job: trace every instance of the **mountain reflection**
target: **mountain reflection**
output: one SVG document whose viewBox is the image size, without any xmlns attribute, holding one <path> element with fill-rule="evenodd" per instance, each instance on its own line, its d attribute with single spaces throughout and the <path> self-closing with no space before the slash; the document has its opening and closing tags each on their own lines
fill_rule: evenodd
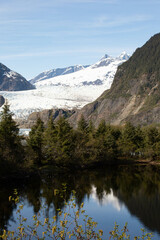
<svg viewBox="0 0 160 240">
<path fill-rule="evenodd" d="M 10 195 L 12 195 L 15 188 L 17 189 L 21 199 L 26 205 L 33 206 L 34 214 L 39 212 L 42 200 L 45 205 L 46 216 L 48 217 L 50 212 L 56 215 L 56 209 L 64 207 L 64 199 L 59 197 L 58 195 L 54 196 L 54 189 L 62 189 L 62 183 L 66 183 L 67 189 L 65 195 L 65 199 L 69 201 L 73 188 L 76 192 L 76 201 L 79 206 L 86 198 L 91 198 L 102 206 L 110 204 L 119 212 L 123 206 L 127 207 L 128 211 L 135 216 L 148 228 L 152 231 L 156 231 L 160 233 L 159 214 L 160 216 L 160 168 L 155 166 L 149 166 L 141 165 L 135 166 L 132 165 L 128 166 L 107 167 L 106 169 L 100 169 L 96 170 L 79 172 L 74 174 L 66 173 L 57 174 L 57 173 L 46 171 L 41 173 L 41 177 L 33 178 L 24 183 L 19 184 L 14 182 L 12 184 L 0 183 L 0 229 L 7 228 L 8 224 L 10 220 L 14 221 L 13 215 L 13 211 L 16 207 L 14 204 L 8 201 Z"/>
</svg>

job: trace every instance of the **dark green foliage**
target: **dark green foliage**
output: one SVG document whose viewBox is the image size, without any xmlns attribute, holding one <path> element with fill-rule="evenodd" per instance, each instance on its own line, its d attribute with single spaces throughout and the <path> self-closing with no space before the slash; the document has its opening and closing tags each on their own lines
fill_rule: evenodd
<svg viewBox="0 0 160 240">
<path fill-rule="evenodd" d="M 7 165 L 10 167 L 13 165 L 15 166 L 23 162 L 24 154 L 23 149 L 21 143 L 21 138 L 19 135 L 19 129 L 12 117 L 13 117 L 13 115 L 10 111 L 9 109 L 9 105 L 6 103 L 3 108 L 3 110 L 1 114 L 0 115 L 0 155 L 1 156 L 0 161 L 2 164 Z"/>
<path fill-rule="evenodd" d="M 83 115 L 81 115 L 81 117 L 79 121 L 78 122 L 78 130 L 82 132 L 87 133 L 88 129 L 88 124 L 85 119 Z"/>
<path fill-rule="evenodd" d="M 32 149 L 38 153 L 39 152 L 44 164 L 53 164 L 59 167 L 64 167 L 68 166 L 72 164 L 74 160 L 73 156 L 74 154 L 75 143 L 74 139 L 75 137 L 72 128 L 64 117 L 60 117 L 58 121 L 54 123 L 51 117 L 48 123 L 48 124 L 47 128 L 39 128 L 43 131 L 38 132 L 38 136 L 37 133 L 37 125 L 32 129 L 33 133 L 34 134 L 30 133 L 30 134 L 28 142 Z M 41 142 L 41 144 L 39 147 L 39 142 Z"/>
<path fill-rule="evenodd" d="M 74 150 L 74 146 L 73 131 L 70 125 L 64 117 L 60 117 L 56 124 L 56 143 L 55 147 L 56 153 L 55 160 L 58 165 L 65 166 L 72 163 L 73 161 L 72 157 Z"/>
<path fill-rule="evenodd" d="M 94 131 L 94 128 L 92 122 L 90 121 L 89 125 L 82 114 L 81 117 L 79 121 L 78 122 L 78 127 L 76 131 L 75 132 L 75 141 L 76 145 L 75 152 L 76 164 L 83 166 L 88 165 L 90 161 L 90 156 L 92 151 L 92 147 L 90 145 L 89 139 L 92 138 L 92 131 Z"/>
<path fill-rule="evenodd" d="M 88 126 L 88 132 L 92 134 L 94 132 L 95 128 L 93 123 L 92 120 L 90 120 Z"/>
<path fill-rule="evenodd" d="M 44 136 L 44 140 L 45 146 L 44 150 L 45 158 L 46 163 L 53 163 L 55 158 L 55 148 L 57 140 L 57 131 L 55 125 L 53 121 L 52 116 L 51 116 L 48 122 L 48 125 L 46 129 L 45 128 Z"/>
<path fill-rule="evenodd" d="M 131 123 L 127 123 L 124 128 L 122 132 L 121 138 L 119 140 L 119 148 L 121 152 L 125 155 L 129 155 L 133 153 L 134 151 L 135 153 L 136 147 L 136 133 L 135 128 Z"/>
<path fill-rule="evenodd" d="M 125 158 L 139 158 L 160 159 L 160 127 L 151 126 L 149 127 L 136 127 L 128 122 L 122 128 L 109 125 L 106 125 L 104 120 L 101 121 L 97 129 L 96 129 L 91 121 L 87 123 L 83 116 L 81 118 L 77 129 L 73 129 L 64 117 L 60 117 L 58 121 L 54 123 L 51 117 L 46 128 L 39 117 L 30 132 L 27 141 L 27 146 L 22 146 L 21 143 L 22 138 L 19 135 L 19 130 L 16 124 L 12 118 L 12 114 L 9 110 L 9 107 L 6 103 L 1 114 L 0 129 L 0 164 L 2 170 L 4 165 L 11 168 L 13 165 L 25 166 L 26 162 L 30 166 L 35 165 L 33 166 L 51 165 L 56 167 L 69 168 L 84 168 L 94 166 L 98 166 L 102 164 L 112 163 L 114 159 Z"/>
<path fill-rule="evenodd" d="M 160 145 L 160 135 L 157 128 L 141 128 L 140 126 L 136 127 L 129 122 L 127 122 L 123 128 L 107 125 L 104 120 L 101 121 L 97 129 L 95 129 L 92 122 L 87 123 L 82 115 L 77 129 L 73 129 L 67 121 L 67 120 L 62 117 L 54 124 L 52 118 L 49 120 L 47 128 L 44 129 L 42 122 L 38 119 L 36 126 L 32 130 L 29 137 L 28 143 L 34 153 L 32 157 L 34 156 L 34 162 L 38 164 L 42 163 L 45 164 L 51 164 L 60 167 L 87 167 L 109 163 L 120 157 L 141 158 L 158 158 L 160 153 L 159 147 Z M 38 160 L 39 156 L 41 157 L 41 161 Z"/>
<path fill-rule="evenodd" d="M 102 136 L 104 136 L 106 132 L 107 127 L 106 126 L 105 120 L 102 120 L 99 125 L 97 129 L 96 134 L 97 137 Z"/>
<path fill-rule="evenodd" d="M 32 156 L 32 160 L 33 160 L 35 164 L 41 165 L 43 157 L 42 150 L 43 152 L 43 137 L 44 129 L 44 125 L 41 119 L 39 118 L 38 118 L 36 123 L 34 127 L 33 126 L 29 134 L 28 144 L 31 156 Z"/>
<path fill-rule="evenodd" d="M 120 133 L 113 127 L 109 125 L 106 125 L 104 120 L 102 120 L 96 132 L 95 138 L 96 148 L 97 158 L 99 162 L 104 162 L 104 163 L 112 160 L 116 158 L 117 154 L 117 142 Z"/>
<path fill-rule="evenodd" d="M 157 128 L 150 126 L 152 127 L 148 127 L 144 129 L 143 128 L 144 140 L 144 153 L 145 155 L 150 157 L 154 159 L 154 158 L 158 157 L 159 159 L 160 153 L 160 134 Z"/>
<path fill-rule="evenodd" d="M 143 144 L 143 135 L 141 130 L 138 126 L 137 128 L 133 126 L 130 122 L 127 122 L 122 131 L 121 138 L 120 136 L 118 144 L 119 148 L 119 149 L 122 154 L 122 155 L 135 156 L 139 155 L 141 151 L 141 148 Z"/>
</svg>

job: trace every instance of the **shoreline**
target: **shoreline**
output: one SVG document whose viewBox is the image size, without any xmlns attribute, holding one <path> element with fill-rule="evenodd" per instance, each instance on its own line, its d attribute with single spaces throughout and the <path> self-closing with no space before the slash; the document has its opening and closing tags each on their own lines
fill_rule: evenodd
<svg viewBox="0 0 160 240">
<path fill-rule="evenodd" d="M 4 182 L 10 181 L 14 180 L 15 181 L 23 180 L 24 182 L 29 180 L 30 178 L 35 177 L 42 177 L 40 176 L 48 172 L 52 172 L 56 174 L 64 173 L 81 172 L 88 170 L 95 170 L 107 167 L 115 166 L 116 167 L 126 165 L 151 165 L 158 166 L 160 165 L 160 161 L 156 160 L 146 159 L 140 159 L 134 160 L 136 159 L 131 159 L 119 158 L 121 159 L 110 160 L 112 161 L 107 161 L 107 163 L 96 164 L 87 166 L 79 167 L 72 166 L 72 168 L 68 167 L 59 167 L 52 165 L 45 165 L 40 167 L 30 168 L 21 168 L 16 171 L 14 171 L 6 172 L 6 174 L 0 175 L 0 180 Z"/>
</svg>

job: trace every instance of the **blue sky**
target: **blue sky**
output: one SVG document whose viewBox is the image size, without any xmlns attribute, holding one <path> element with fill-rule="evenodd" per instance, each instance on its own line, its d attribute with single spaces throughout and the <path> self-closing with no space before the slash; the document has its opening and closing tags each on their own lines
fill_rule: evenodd
<svg viewBox="0 0 160 240">
<path fill-rule="evenodd" d="M 28 79 L 33 77 L 45 70 L 79 64 L 92 64 L 99 60 L 104 54 L 108 54 L 112 56 L 118 56 L 123 50 L 132 55 L 136 48 L 141 46 L 152 36 L 160 31 L 160 0 L 0 0 L 0 62 L 6 65 L 10 68 L 20 73 Z"/>
</svg>

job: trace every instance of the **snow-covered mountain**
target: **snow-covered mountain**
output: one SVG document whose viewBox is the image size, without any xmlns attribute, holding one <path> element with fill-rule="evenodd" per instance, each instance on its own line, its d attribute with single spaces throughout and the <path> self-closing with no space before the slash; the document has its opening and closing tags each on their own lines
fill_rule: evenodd
<svg viewBox="0 0 160 240">
<path fill-rule="evenodd" d="M 51 78 L 45 79 L 39 79 L 34 83 L 37 89 L 48 88 L 53 88 L 57 89 L 61 87 L 67 89 L 70 97 L 71 92 L 69 92 L 73 87 L 75 91 L 78 91 L 76 97 L 80 94 L 81 97 L 94 97 L 96 93 L 92 94 L 92 90 L 94 91 L 96 85 L 96 91 L 100 92 L 101 94 L 101 89 L 106 89 L 110 88 L 110 86 L 113 80 L 115 72 L 116 72 L 118 65 L 125 61 L 130 57 L 124 52 L 119 57 L 115 58 L 106 55 L 101 59 L 97 63 L 70 74 L 67 74 L 58 76 Z M 82 90 L 83 88 L 83 93 L 80 89 Z"/>
<path fill-rule="evenodd" d="M 15 91 L 28 90 L 36 88 L 30 83 L 21 75 L 16 72 L 13 71 L 1 63 L 0 64 L 0 91 Z"/>
<path fill-rule="evenodd" d="M 36 79 L 34 84 L 37 88 L 34 90 L 19 92 L 1 92 L 1 96 L 2 95 L 9 100 L 10 106 L 11 111 L 14 113 L 16 118 L 26 118 L 31 112 L 35 111 L 39 111 L 44 109 L 57 108 L 65 108 L 69 109 L 76 108 L 80 108 L 89 103 L 95 100 L 98 96 L 102 94 L 104 90 L 109 89 L 113 81 L 114 76 L 118 66 L 128 59 L 129 57 L 124 51 L 119 57 L 115 58 L 106 55 L 102 58 L 96 63 L 87 67 L 82 67 L 82 69 L 66 74 L 62 73 L 62 75 L 57 76 L 50 78 L 45 78 L 49 72 L 48 71 L 41 77 Z"/>
<path fill-rule="evenodd" d="M 34 78 L 30 80 L 29 81 L 33 84 L 40 81 L 51 78 L 58 76 L 67 74 L 71 73 L 76 72 L 85 68 L 89 66 L 89 65 L 84 66 L 80 65 L 75 65 L 77 66 L 72 66 L 64 68 L 60 68 L 54 69 L 40 73 L 39 75 Z"/>
</svg>

